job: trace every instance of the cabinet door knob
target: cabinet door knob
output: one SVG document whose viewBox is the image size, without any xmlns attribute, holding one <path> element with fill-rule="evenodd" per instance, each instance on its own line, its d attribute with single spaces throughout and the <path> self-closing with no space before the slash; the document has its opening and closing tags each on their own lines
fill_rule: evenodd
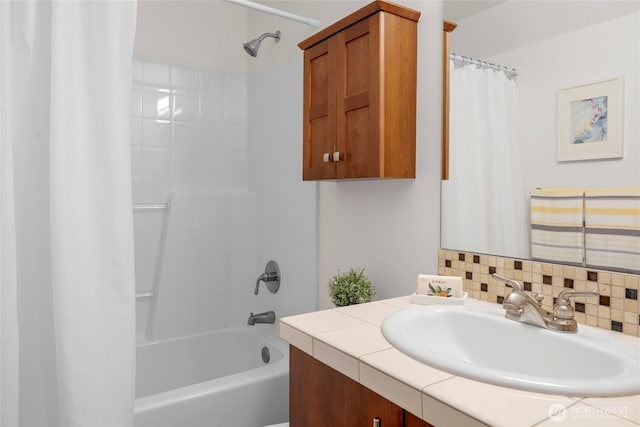
<svg viewBox="0 0 640 427">
<path fill-rule="evenodd" d="M 337 151 L 333 153 L 333 161 L 336 162 L 337 162 L 341 160 L 341 156 L 340 152 Z"/>
<path fill-rule="evenodd" d="M 373 418 L 373 427 L 381 427 L 381 421 L 378 417 L 374 417 L 376 418 Z"/>
<path fill-rule="evenodd" d="M 331 160 L 331 155 L 328 153 L 324 153 L 323 156 L 323 162 L 326 162 L 324 163 L 331 161 L 332 159 Z"/>
</svg>

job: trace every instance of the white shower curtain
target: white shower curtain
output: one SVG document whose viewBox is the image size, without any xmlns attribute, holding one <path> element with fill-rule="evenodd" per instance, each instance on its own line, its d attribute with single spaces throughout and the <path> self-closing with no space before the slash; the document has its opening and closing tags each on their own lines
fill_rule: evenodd
<svg viewBox="0 0 640 427">
<path fill-rule="evenodd" d="M 450 61 L 451 76 L 450 89 L 450 180 L 442 182 L 442 247 L 481 253 L 497 254 L 518 257 L 528 257 L 527 197 L 523 186 L 518 129 L 518 100 L 515 80 L 507 78 L 503 72 L 469 65 L 457 67 Z"/>
<path fill-rule="evenodd" d="M 132 426 L 135 378 L 135 299 L 128 114 L 136 2 L 128 1 L 0 1 L 0 321 L 0 421 L 2 427 L 23 426 Z"/>
</svg>

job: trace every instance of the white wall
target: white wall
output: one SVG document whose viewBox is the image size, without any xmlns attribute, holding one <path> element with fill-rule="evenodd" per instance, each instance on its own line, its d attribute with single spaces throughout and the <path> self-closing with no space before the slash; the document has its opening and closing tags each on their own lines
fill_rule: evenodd
<svg viewBox="0 0 640 427">
<path fill-rule="evenodd" d="M 532 167 L 525 168 L 525 188 L 562 186 L 609 187 L 640 185 L 640 128 L 636 119 L 640 116 L 640 104 L 638 99 L 640 72 L 639 60 L 640 44 L 640 13 L 635 13 L 529 45 L 517 52 L 509 52 L 495 57 L 495 61 L 507 61 L 523 72 L 519 83 L 521 98 L 521 113 L 523 156 Z M 613 78 L 624 75 L 624 126 L 623 133 L 624 159 L 562 163 L 556 162 L 556 114 L 557 90 L 585 83 Z M 552 67 L 541 65 L 540 57 L 545 59 Z M 526 117 L 537 117 L 527 121 Z"/>
<path fill-rule="evenodd" d="M 552 39 L 560 35 L 593 25 L 611 19 L 638 11 L 640 7 L 639 2 L 629 1 L 587 0 L 541 0 L 531 1 L 509 0 L 461 20 L 457 21 L 458 26 L 451 36 L 451 51 L 464 55 L 473 53 L 480 60 L 502 52 L 509 51 L 539 41 Z"/>
<path fill-rule="evenodd" d="M 517 69 L 521 109 L 520 116 L 524 175 L 526 188 L 574 186 L 595 187 L 640 185 L 640 132 L 637 120 L 640 114 L 640 105 L 638 100 L 640 72 L 640 16 L 638 2 L 539 2 L 535 4 L 511 1 L 497 6 L 483 13 L 462 21 L 452 36 L 452 51 Z M 586 83 L 613 78 L 624 75 L 625 98 L 624 113 L 624 159 L 560 163 L 556 161 L 556 106 L 558 90 Z M 518 28 L 507 29 L 500 27 L 506 22 Z M 499 28 L 498 35 L 486 28 Z M 549 19 L 536 19 L 543 16 Z"/>
<path fill-rule="evenodd" d="M 179 65 L 208 70 L 231 70 L 246 71 L 246 59 L 238 53 L 238 47 L 245 41 L 247 26 L 247 12 L 245 8 L 221 0 L 203 1 L 179 0 L 160 1 L 154 0 L 139 0 L 134 51 L 134 59 Z"/>
</svg>

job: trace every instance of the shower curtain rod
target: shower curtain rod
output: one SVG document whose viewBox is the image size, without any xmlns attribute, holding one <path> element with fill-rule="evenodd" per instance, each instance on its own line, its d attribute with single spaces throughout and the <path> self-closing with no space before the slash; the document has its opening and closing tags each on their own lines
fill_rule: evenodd
<svg viewBox="0 0 640 427">
<path fill-rule="evenodd" d="M 285 11 L 268 6 L 248 0 L 226 0 L 226 1 L 260 11 L 291 20 L 303 23 L 316 28 L 320 26 L 320 22 L 316 19 L 308 18 Z"/>
<path fill-rule="evenodd" d="M 486 61 L 478 60 L 472 58 L 451 53 L 449 56 L 449 60 L 460 61 L 464 64 L 472 64 L 481 67 L 504 72 L 508 78 L 515 78 L 517 75 L 517 70 L 503 66 L 491 63 Z"/>
</svg>

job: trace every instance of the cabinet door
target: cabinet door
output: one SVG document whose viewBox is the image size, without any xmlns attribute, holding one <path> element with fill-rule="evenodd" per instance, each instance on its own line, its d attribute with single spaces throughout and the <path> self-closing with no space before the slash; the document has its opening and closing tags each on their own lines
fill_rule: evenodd
<svg viewBox="0 0 640 427">
<path fill-rule="evenodd" d="M 383 13 L 376 13 L 368 18 L 343 30 L 336 34 L 337 47 L 337 150 L 342 158 L 336 164 L 336 174 L 339 179 L 343 178 L 380 177 L 380 128 L 381 124 L 380 109 L 380 84 L 381 80 L 380 54 L 380 17 Z"/>
<path fill-rule="evenodd" d="M 375 418 L 379 418 L 381 427 L 403 427 L 404 410 L 353 380 L 308 355 L 295 347 L 290 346 L 290 423 L 291 427 L 309 427 L 320 426 L 343 427 L 372 427 Z"/>
<path fill-rule="evenodd" d="M 303 133 L 304 137 L 303 148 L 303 180 L 309 180 L 330 179 L 335 178 L 335 163 L 327 157 L 332 155 L 336 148 L 336 87 L 335 70 L 336 66 L 335 37 L 332 37 L 304 51 L 304 66 Z"/>
<path fill-rule="evenodd" d="M 337 427 L 346 426 L 344 422 L 347 376 L 337 375 L 333 369 L 319 362 L 294 346 L 290 346 L 290 399 L 289 410 L 291 427 L 333 426 Z"/>
<path fill-rule="evenodd" d="M 350 380 L 347 387 L 348 398 L 344 426 L 363 427 L 373 427 L 375 418 L 380 421 L 376 424 L 382 427 L 403 427 L 404 415 L 404 410 L 398 406 L 358 383 Z"/>
</svg>

